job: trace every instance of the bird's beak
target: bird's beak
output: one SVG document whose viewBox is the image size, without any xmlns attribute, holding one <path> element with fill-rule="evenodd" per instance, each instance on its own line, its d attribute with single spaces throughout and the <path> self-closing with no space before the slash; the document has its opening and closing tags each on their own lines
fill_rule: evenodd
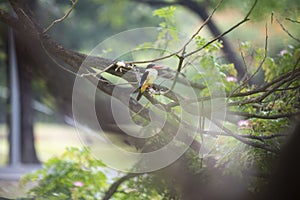
<svg viewBox="0 0 300 200">
<path fill-rule="evenodd" d="M 162 66 L 156 65 L 152 68 L 156 69 L 160 69 L 164 67 Z"/>
</svg>

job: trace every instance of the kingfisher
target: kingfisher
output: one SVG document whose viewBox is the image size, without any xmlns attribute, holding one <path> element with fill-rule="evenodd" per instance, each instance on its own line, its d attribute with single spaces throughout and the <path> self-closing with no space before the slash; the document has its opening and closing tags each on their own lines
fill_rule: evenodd
<svg viewBox="0 0 300 200">
<path fill-rule="evenodd" d="M 157 69 L 163 68 L 160 66 L 152 63 L 148 65 L 147 65 L 146 69 L 143 75 L 142 75 L 138 90 L 139 90 L 139 92 L 137 96 L 137 100 L 138 102 L 144 92 L 148 89 L 152 87 L 154 82 L 156 79 L 158 75 L 158 73 Z"/>
</svg>

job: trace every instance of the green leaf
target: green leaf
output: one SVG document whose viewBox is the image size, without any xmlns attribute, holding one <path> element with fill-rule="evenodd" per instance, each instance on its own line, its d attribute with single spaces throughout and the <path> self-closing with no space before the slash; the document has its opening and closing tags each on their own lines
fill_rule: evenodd
<svg viewBox="0 0 300 200">
<path fill-rule="evenodd" d="M 161 18 L 169 19 L 173 18 L 175 13 L 176 7 L 174 6 L 168 6 L 170 7 L 165 7 L 158 9 L 153 12 L 153 16 L 157 16 Z"/>
</svg>

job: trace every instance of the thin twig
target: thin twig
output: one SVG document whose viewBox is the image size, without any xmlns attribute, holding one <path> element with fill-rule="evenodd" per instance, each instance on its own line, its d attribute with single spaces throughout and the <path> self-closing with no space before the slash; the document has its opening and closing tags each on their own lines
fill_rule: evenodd
<svg viewBox="0 0 300 200">
<path fill-rule="evenodd" d="M 285 18 L 285 19 L 294 23 L 299 23 L 300 25 L 300 21 L 288 18 Z"/>
<path fill-rule="evenodd" d="M 244 23 L 249 20 L 249 16 L 252 12 L 258 0 L 255 0 L 251 8 L 243 20 L 233 26 L 229 29 L 213 39 L 200 48 L 185 55 L 184 54 L 184 58 L 188 57 L 202 50 L 209 45 L 219 39 L 235 29 Z M 179 54 L 185 50 L 183 47 L 182 48 L 175 52 L 168 55 L 153 59 L 148 60 L 136 61 L 129 61 L 124 63 L 129 64 L 142 64 L 154 62 L 162 60 L 169 58 L 173 56 L 177 56 L 177 58 Z M 216 5 L 219 6 L 219 5 L 220 4 Z M 211 15 L 214 13 L 214 10 L 213 13 Z M 222 2 L 221 0 L 220 2 Z"/>
<path fill-rule="evenodd" d="M 53 21 L 43 32 L 44 33 L 45 33 L 51 29 L 54 25 L 66 19 L 70 14 L 74 8 L 78 1 L 79 0 L 70 0 L 72 4 L 71 8 L 68 10 L 68 11 L 63 17 Z"/>
<path fill-rule="evenodd" d="M 148 60 L 136 61 L 130 61 L 124 62 L 127 64 L 142 64 L 154 62 L 162 60 L 169 58 L 173 56 L 175 56 L 179 53 L 181 52 L 179 51 L 172 53 L 168 55 L 160 57 L 153 59 Z"/>
<path fill-rule="evenodd" d="M 217 121 L 211 118 L 210 119 L 214 124 L 220 128 L 230 136 L 231 136 L 243 143 L 253 147 L 260 148 L 273 153 L 277 153 L 280 152 L 276 149 L 270 148 L 271 147 L 265 144 L 255 142 L 247 139 L 239 135 L 234 133 L 229 129 L 224 126 Z"/>
<path fill-rule="evenodd" d="M 264 51 L 264 55 L 259 65 L 254 73 L 248 78 L 239 86 L 235 89 L 233 91 L 231 94 L 233 94 L 237 92 L 237 91 L 241 91 L 245 86 L 245 85 L 249 83 L 249 82 L 259 71 L 262 67 L 267 57 L 268 45 L 268 34 L 267 23 L 265 26 L 265 42 Z M 230 97 L 232 95 L 229 95 L 229 99 Z"/>
<path fill-rule="evenodd" d="M 248 99 L 243 101 L 230 102 L 226 105 L 231 106 L 239 105 L 238 106 L 249 104 L 252 103 L 260 103 L 267 97 L 275 91 L 281 86 L 286 83 L 292 80 L 297 80 L 300 75 L 300 73 L 298 74 L 296 74 L 292 77 L 288 77 L 276 82 L 272 88 L 268 90 L 264 91 L 266 90 L 265 89 L 260 91 L 260 92 L 265 91 L 262 95 L 257 97 Z M 248 91 L 251 92 L 255 92 L 253 91 Z M 258 92 L 257 90 L 256 92 Z"/>
<path fill-rule="evenodd" d="M 243 64 L 245 69 L 245 73 L 244 78 L 243 76 L 241 80 L 243 83 L 245 79 L 246 81 L 248 74 L 248 68 L 245 58 L 244 53 L 241 47 L 241 44 L 239 44 L 241 59 L 242 57 Z"/>
<path fill-rule="evenodd" d="M 265 92 L 273 85 L 280 81 L 289 77 L 294 73 L 293 77 L 294 76 L 300 75 L 300 69 L 298 68 L 293 71 L 288 72 L 278 77 L 272 81 L 263 85 L 258 88 L 254 89 L 253 90 L 241 93 L 236 93 L 230 96 L 233 97 L 240 97 L 247 96 L 259 93 Z M 290 79 L 286 80 L 288 81 L 292 80 Z"/>
<path fill-rule="evenodd" d="M 291 34 L 280 21 L 276 16 L 274 16 L 277 22 L 281 27 L 284 32 L 286 33 L 293 39 L 299 43 L 300 43 L 300 40 Z"/>
<path fill-rule="evenodd" d="M 297 67 L 300 61 L 300 56 L 299 56 L 294 65 L 292 74 L 290 75 L 293 76 L 294 76 L 295 70 L 296 72 L 296 67 Z"/>
<path fill-rule="evenodd" d="M 183 63 L 184 57 L 179 57 L 179 61 L 177 71 L 175 75 L 175 77 L 171 86 L 167 91 L 163 92 L 160 93 L 163 95 L 164 95 L 168 93 L 173 90 L 177 82 L 177 80 L 178 76 L 181 71 L 181 70 Z"/>
<path fill-rule="evenodd" d="M 107 83 L 111 85 L 116 85 L 112 83 L 106 79 L 105 79 L 101 77 L 91 68 L 87 68 L 86 70 L 90 72 L 86 74 L 79 74 L 67 68 L 59 63 L 58 62 L 48 51 L 45 47 L 43 43 L 41 41 L 41 46 L 46 54 L 50 59 L 51 60 L 60 68 L 65 71 L 77 77 L 83 77 L 83 75 L 86 76 L 93 76 L 99 80 L 99 81 Z"/>
<path fill-rule="evenodd" d="M 230 32 L 232 31 L 241 25 L 250 20 L 248 17 L 249 17 L 249 16 L 252 12 L 254 8 L 255 7 L 258 0 L 255 0 L 255 1 L 252 6 L 251 8 L 243 20 L 242 20 L 230 28 L 226 31 L 216 37 L 208 42 L 200 48 L 193 51 L 185 55 L 185 57 L 188 57 L 202 50 L 208 46 L 222 37 L 226 35 Z"/>
<path fill-rule="evenodd" d="M 260 93 L 264 93 L 269 91 L 271 90 L 272 92 L 279 91 L 294 90 L 299 88 L 300 86 L 291 87 L 283 88 L 277 88 L 269 89 L 271 86 L 288 77 L 291 75 L 292 71 L 279 77 L 273 81 L 260 87 L 250 91 L 241 93 L 236 93 L 230 96 L 230 98 L 240 97 L 244 97 L 249 96 Z M 193 103 L 210 100 L 214 99 L 223 98 L 225 97 L 224 96 L 220 95 L 222 96 L 218 96 L 210 97 L 212 96 L 201 97 L 194 99 L 187 99 L 183 101 L 186 103 Z M 249 98 L 251 99 L 240 101 L 236 101 L 227 103 L 228 106 L 238 106 L 247 104 L 252 103 L 256 103 L 260 100 L 257 98 Z M 297 74 L 295 74 L 293 78 L 289 78 L 288 80 L 284 80 L 281 85 L 288 83 L 291 81 L 297 80 L 297 76 L 300 76 L 299 70 L 300 69 L 296 70 Z M 177 102 L 171 102 L 166 105 L 167 108 L 171 108 L 180 105 L 179 102 L 175 101 Z M 229 98 L 229 95 L 224 98 L 230 99 Z"/>
<path fill-rule="evenodd" d="M 208 17 L 202 24 L 199 28 L 186 43 L 182 48 L 181 51 L 184 52 L 185 52 L 186 47 L 190 44 L 190 43 L 199 33 L 207 24 L 211 19 L 215 12 L 219 7 L 222 4 L 223 0 L 220 0 L 213 10 L 211 14 Z M 183 54 L 182 56 L 184 56 Z"/>
<path fill-rule="evenodd" d="M 192 36 L 188 41 L 182 48 L 179 52 L 182 52 L 181 56 L 176 55 L 179 59 L 179 61 L 176 74 L 171 87 L 170 88 L 170 89 L 165 92 L 161 93 L 164 94 L 168 93 L 173 90 L 176 84 L 178 76 L 181 71 L 184 59 L 185 59 L 185 55 L 186 48 L 190 43 L 198 34 L 209 21 L 212 17 L 215 12 L 221 4 L 223 1 L 224 0 L 220 0 L 217 5 L 213 10 L 212 12 L 209 16 L 200 27 Z"/>
<path fill-rule="evenodd" d="M 296 77 L 294 76 L 290 76 L 292 77 L 288 77 L 280 81 L 273 86 L 271 90 L 267 91 L 261 96 L 258 98 L 258 102 L 262 102 L 262 100 L 263 100 L 271 94 L 277 89 L 285 83 L 289 81 L 294 79 Z M 300 75 L 300 74 L 298 75 L 299 77 Z"/>
</svg>

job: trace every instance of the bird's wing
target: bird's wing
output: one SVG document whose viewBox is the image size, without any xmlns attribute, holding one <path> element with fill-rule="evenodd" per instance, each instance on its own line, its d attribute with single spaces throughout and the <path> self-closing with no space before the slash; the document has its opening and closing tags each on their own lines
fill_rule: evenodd
<svg viewBox="0 0 300 200">
<path fill-rule="evenodd" d="M 142 76 L 139 87 L 140 89 L 145 82 L 148 76 L 149 72 L 150 71 L 146 71 Z"/>
</svg>

